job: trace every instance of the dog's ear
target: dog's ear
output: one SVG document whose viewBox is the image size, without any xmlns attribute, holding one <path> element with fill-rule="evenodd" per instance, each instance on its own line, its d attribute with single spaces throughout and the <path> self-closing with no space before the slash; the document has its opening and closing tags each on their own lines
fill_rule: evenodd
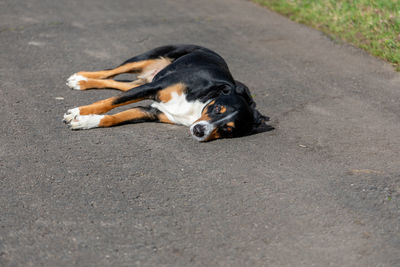
<svg viewBox="0 0 400 267">
<path fill-rule="evenodd" d="M 271 119 L 267 116 L 262 115 L 259 111 L 254 108 L 253 111 L 253 116 L 254 120 L 253 124 L 253 128 L 256 128 L 270 120 Z"/>
<path fill-rule="evenodd" d="M 268 121 L 270 120 L 270 118 L 261 114 L 257 109 L 256 111 L 256 104 L 251 95 L 250 91 L 247 86 L 239 81 L 235 81 L 236 86 L 235 90 L 237 94 L 241 95 L 246 101 L 249 105 L 253 113 L 253 128 L 256 128 Z"/>
<path fill-rule="evenodd" d="M 251 95 L 250 91 L 247 86 L 239 81 L 237 81 L 235 80 L 236 87 L 235 88 L 235 92 L 243 97 L 252 109 L 255 109 L 256 104 L 255 103 Z"/>
</svg>

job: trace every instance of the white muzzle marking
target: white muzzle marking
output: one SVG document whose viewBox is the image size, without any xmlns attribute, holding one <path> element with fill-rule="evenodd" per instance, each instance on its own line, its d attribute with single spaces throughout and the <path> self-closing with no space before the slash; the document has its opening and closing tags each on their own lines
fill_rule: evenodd
<svg viewBox="0 0 400 267">
<path fill-rule="evenodd" d="M 191 124 L 190 131 L 191 133 L 194 138 L 199 141 L 203 141 L 207 139 L 212 132 L 218 125 L 222 123 L 227 122 L 239 112 L 237 111 L 235 111 L 227 116 L 222 118 L 218 120 L 213 122 L 214 123 L 210 123 L 207 121 L 200 121 L 192 125 Z M 196 125 L 200 125 L 204 127 L 204 135 L 200 137 L 196 136 L 194 133 L 194 128 Z"/>
<path fill-rule="evenodd" d="M 192 137 L 199 141 L 203 141 L 206 140 L 214 129 L 215 128 L 213 125 L 206 121 L 200 121 L 196 123 L 192 125 L 191 124 L 190 130 Z M 197 125 L 202 125 L 200 126 L 204 127 L 204 135 L 200 137 L 196 136 L 194 133 L 194 127 Z"/>
</svg>

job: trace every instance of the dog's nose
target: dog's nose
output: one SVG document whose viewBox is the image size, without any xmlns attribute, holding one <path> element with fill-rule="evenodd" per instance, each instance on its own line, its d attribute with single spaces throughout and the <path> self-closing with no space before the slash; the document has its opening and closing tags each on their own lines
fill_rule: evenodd
<svg viewBox="0 0 400 267">
<path fill-rule="evenodd" d="M 205 128 L 203 125 L 198 124 L 194 126 L 193 129 L 193 134 L 198 137 L 202 137 L 204 136 Z"/>
</svg>

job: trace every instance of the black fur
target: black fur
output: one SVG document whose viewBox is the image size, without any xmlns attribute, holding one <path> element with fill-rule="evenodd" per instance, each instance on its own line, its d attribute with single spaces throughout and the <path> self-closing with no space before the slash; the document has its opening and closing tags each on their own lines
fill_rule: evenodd
<svg viewBox="0 0 400 267">
<path fill-rule="evenodd" d="M 158 47 L 143 54 L 132 58 L 123 63 L 124 64 L 143 60 L 154 59 L 162 57 L 171 59 L 172 63 L 162 70 L 154 77 L 152 82 L 138 87 L 123 94 L 113 103 L 118 104 L 139 98 L 151 99 L 157 101 L 157 92 L 171 85 L 178 83 L 182 83 L 187 87 L 185 92 L 187 101 L 193 101 L 197 100 L 204 102 L 215 100 L 215 104 L 206 106 L 211 122 L 218 121 L 232 113 L 236 114 L 231 120 L 235 125 L 233 128 L 229 127 L 229 131 L 224 131 L 227 122 L 223 121 L 224 125 L 218 125 L 220 136 L 237 136 L 247 134 L 257 127 L 269 120 L 269 118 L 260 114 L 256 109 L 256 105 L 247 86 L 240 82 L 234 80 L 224 59 L 216 53 L 206 48 L 194 45 L 170 45 L 168 46 Z M 212 111 L 218 106 L 222 106 L 226 108 L 226 112 L 218 114 Z"/>
</svg>

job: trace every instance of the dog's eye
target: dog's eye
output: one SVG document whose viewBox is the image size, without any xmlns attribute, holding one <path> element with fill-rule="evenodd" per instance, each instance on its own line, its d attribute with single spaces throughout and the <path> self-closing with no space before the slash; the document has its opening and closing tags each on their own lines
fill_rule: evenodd
<svg viewBox="0 0 400 267">
<path fill-rule="evenodd" d="M 223 113 L 225 113 L 227 109 L 226 108 L 225 106 L 216 105 L 214 108 L 214 112 L 218 114 Z"/>
<path fill-rule="evenodd" d="M 230 126 L 226 126 L 224 127 L 224 131 L 225 131 L 229 133 L 231 133 L 233 130 L 234 129 Z"/>
<path fill-rule="evenodd" d="M 215 113 L 220 113 L 221 111 L 221 106 L 217 105 L 215 105 L 214 110 Z"/>
</svg>

